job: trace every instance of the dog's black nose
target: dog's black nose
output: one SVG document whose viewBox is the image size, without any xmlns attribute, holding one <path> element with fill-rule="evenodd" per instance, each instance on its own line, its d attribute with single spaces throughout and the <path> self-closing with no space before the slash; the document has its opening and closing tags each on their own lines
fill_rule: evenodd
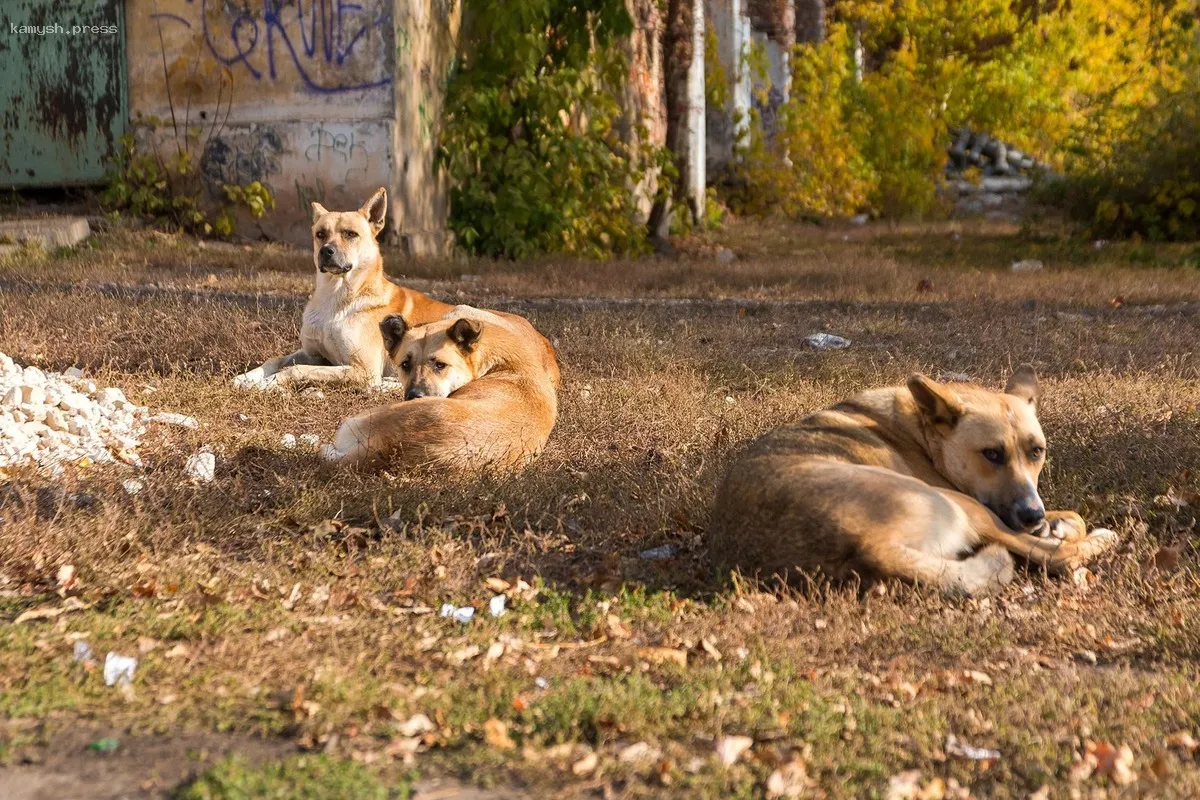
<svg viewBox="0 0 1200 800">
<path fill-rule="evenodd" d="M 1019 506 L 1015 511 L 1015 516 L 1020 525 L 1027 530 L 1032 529 L 1041 524 L 1045 518 L 1045 510 L 1041 503 Z"/>
<path fill-rule="evenodd" d="M 426 397 L 427 395 L 425 391 L 417 388 L 409 388 L 405 394 L 405 400 L 411 400 Z"/>
<path fill-rule="evenodd" d="M 325 259 L 329 259 L 333 257 L 336 252 L 332 244 L 324 246 L 318 251 L 320 256 Z"/>
</svg>

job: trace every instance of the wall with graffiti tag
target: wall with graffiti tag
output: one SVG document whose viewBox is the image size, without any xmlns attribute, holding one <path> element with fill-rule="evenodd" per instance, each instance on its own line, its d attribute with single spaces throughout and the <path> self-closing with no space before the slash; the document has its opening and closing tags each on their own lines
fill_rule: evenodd
<svg viewBox="0 0 1200 800">
<path fill-rule="evenodd" d="M 442 74 L 452 62 L 460 14 L 458 0 L 126 0 L 130 112 L 157 122 L 155 137 L 178 136 L 181 130 L 196 133 L 201 168 L 218 192 L 221 183 L 263 182 L 277 199 L 276 211 L 255 224 L 268 236 L 307 243 L 310 223 L 309 203 L 315 199 L 332 208 L 354 208 L 381 185 L 392 195 L 388 237 L 408 243 L 416 255 L 435 253 L 443 248 L 446 202 L 444 186 L 431 176 L 434 132 L 419 119 L 422 111 L 439 110 L 444 83 L 428 77 Z"/>
</svg>

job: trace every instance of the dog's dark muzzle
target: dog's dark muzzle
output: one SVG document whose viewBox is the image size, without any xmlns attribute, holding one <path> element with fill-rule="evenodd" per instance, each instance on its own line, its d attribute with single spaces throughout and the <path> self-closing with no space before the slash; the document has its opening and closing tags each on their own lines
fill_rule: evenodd
<svg viewBox="0 0 1200 800">
<path fill-rule="evenodd" d="M 323 273 L 340 274 L 344 274 L 350 271 L 351 265 L 344 263 L 340 260 L 336 251 L 331 245 L 327 245 L 319 249 L 317 256 L 317 263 L 319 271 Z"/>
</svg>

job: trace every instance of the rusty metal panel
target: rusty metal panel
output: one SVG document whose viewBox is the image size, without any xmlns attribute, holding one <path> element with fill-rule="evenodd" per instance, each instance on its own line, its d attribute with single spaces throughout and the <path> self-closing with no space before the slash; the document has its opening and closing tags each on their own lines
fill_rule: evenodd
<svg viewBox="0 0 1200 800">
<path fill-rule="evenodd" d="M 4 0 L 0 5 L 0 132 L 0 186 L 49 186 L 95 184 L 103 180 L 106 160 L 114 152 L 127 124 L 123 0 Z"/>
</svg>

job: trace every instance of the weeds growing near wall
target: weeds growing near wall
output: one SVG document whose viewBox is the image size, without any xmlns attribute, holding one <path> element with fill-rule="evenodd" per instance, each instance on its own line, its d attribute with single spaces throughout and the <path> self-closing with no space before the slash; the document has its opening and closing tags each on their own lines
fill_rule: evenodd
<svg viewBox="0 0 1200 800">
<path fill-rule="evenodd" d="M 473 254 L 516 259 L 542 253 L 563 253 L 593 257 L 640 251 L 646 247 L 646 230 L 637 213 L 632 188 L 662 163 L 662 151 L 644 145 L 635 152 L 621 141 L 616 124 L 621 114 L 616 90 L 625 79 L 625 63 L 614 42 L 632 32 L 632 22 L 622 0 L 467 0 L 458 68 L 449 82 L 438 166 L 448 171 L 451 185 L 451 228 L 461 246 Z"/>
</svg>

